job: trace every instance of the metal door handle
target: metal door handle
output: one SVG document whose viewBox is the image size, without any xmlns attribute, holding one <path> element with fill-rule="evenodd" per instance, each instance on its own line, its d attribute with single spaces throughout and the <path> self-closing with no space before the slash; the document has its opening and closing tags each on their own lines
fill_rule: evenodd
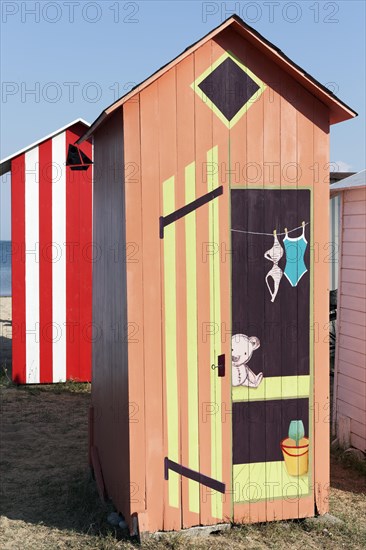
<svg viewBox="0 0 366 550">
<path fill-rule="evenodd" d="M 218 364 L 216 365 L 212 364 L 211 367 L 212 370 L 218 369 L 218 376 L 220 377 L 224 377 L 225 375 L 225 354 L 221 354 L 223 355 L 219 355 L 217 359 Z"/>
</svg>

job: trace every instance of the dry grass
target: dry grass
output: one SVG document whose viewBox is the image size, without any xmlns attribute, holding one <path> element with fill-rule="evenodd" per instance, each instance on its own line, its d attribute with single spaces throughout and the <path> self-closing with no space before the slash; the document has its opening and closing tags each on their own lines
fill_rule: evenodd
<svg viewBox="0 0 366 550">
<path fill-rule="evenodd" d="M 3 377 L 1 392 L 1 498 L 0 545 L 3 549 L 18 550 L 94 549 L 99 550 L 134 549 L 134 545 L 122 537 L 123 533 L 114 531 L 106 522 L 107 515 L 112 509 L 110 505 L 101 505 L 93 482 L 90 478 L 87 466 L 87 414 L 90 398 L 89 385 L 71 383 L 64 385 L 15 388 Z M 366 477 L 364 468 L 345 461 L 339 453 L 332 460 L 331 513 L 344 520 L 344 525 L 327 526 L 299 521 L 236 527 L 223 534 L 200 539 L 188 539 L 179 534 L 167 536 L 159 540 L 151 539 L 142 544 L 145 549 L 245 549 L 282 549 L 288 547 L 295 549 L 366 549 Z"/>
</svg>

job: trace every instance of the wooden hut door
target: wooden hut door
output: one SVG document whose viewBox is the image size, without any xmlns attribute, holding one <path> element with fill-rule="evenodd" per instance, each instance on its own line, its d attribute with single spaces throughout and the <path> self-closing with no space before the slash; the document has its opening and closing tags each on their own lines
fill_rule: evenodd
<svg viewBox="0 0 366 550">
<path fill-rule="evenodd" d="M 202 182 L 195 176 L 200 173 L 194 162 L 185 168 L 184 197 L 180 194 L 175 177 L 163 182 L 163 214 L 160 220 L 160 236 L 162 240 L 163 276 L 163 316 L 165 453 L 164 470 L 165 483 L 164 529 L 177 529 L 201 524 L 208 525 L 228 520 L 231 516 L 231 395 L 230 374 L 231 352 L 230 313 L 230 260 L 225 256 L 222 262 L 222 242 L 226 242 L 229 231 L 229 192 L 221 186 L 217 174 Z M 215 147 L 208 155 L 214 156 L 218 152 Z M 178 198 L 183 206 L 177 209 Z"/>
<path fill-rule="evenodd" d="M 269 519 L 282 514 L 282 503 L 276 508 L 276 499 L 292 500 L 296 506 L 300 499 L 311 492 L 309 449 L 311 442 L 311 351 L 310 342 L 311 308 L 310 294 L 312 273 L 310 264 L 311 224 L 310 190 L 304 189 L 236 189 L 231 190 L 232 276 L 232 359 L 233 467 L 234 506 L 249 506 L 252 521 Z"/>
</svg>

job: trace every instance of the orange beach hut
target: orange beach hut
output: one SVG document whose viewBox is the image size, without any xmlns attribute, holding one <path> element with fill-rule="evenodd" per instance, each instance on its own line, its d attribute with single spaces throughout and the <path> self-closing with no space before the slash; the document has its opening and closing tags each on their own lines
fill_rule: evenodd
<svg viewBox="0 0 366 550">
<path fill-rule="evenodd" d="M 355 117 L 356 113 L 238 17 L 231 17 L 104 111 L 81 139 L 94 138 L 94 186 L 93 239 L 101 253 L 93 272 L 93 352 L 92 405 L 90 416 L 90 457 L 101 494 L 109 496 L 130 525 L 131 532 L 150 532 L 229 522 L 255 522 L 304 517 L 328 511 L 329 464 L 329 376 L 328 345 L 321 332 L 328 322 L 328 265 L 325 261 L 329 227 L 329 125 Z"/>
</svg>

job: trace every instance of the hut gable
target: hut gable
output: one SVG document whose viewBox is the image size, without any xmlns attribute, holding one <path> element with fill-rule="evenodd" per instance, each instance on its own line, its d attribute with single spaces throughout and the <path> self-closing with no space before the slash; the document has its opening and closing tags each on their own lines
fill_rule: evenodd
<svg viewBox="0 0 366 550">
<path fill-rule="evenodd" d="M 228 28 L 234 30 L 260 51 L 274 63 L 283 69 L 313 95 L 330 107 L 330 125 L 357 116 L 357 113 L 343 102 L 337 96 L 308 73 L 287 56 L 280 49 L 270 42 L 253 28 L 248 25 L 238 16 L 234 15 L 229 18 L 212 31 L 195 43 L 184 50 L 181 54 L 161 68 L 111 105 L 101 113 L 81 139 L 86 139 L 93 134 L 97 127 L 109 116 L 124 103 L 141 91 L 168 70 L 194 52 L 208 41 L 213 40 L 224 32 Z"/>
</svg>

